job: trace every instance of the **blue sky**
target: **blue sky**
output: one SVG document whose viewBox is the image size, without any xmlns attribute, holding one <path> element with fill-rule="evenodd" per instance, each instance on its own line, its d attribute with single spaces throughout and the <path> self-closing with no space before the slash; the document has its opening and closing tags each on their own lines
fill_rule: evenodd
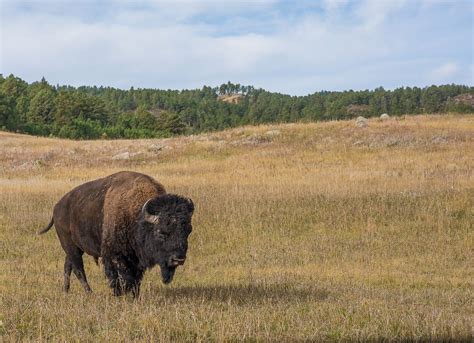
<svg viewBox="0 0 474 343">
<path fill-rule="evenodd" d="M 121 88 L 140 87 L 168 89 L 200 88 L 204 85 L 216 86 L 228 80 L 293 95 L 302 95 L 322 90 L 371 89 L 380 86 L 387 88 L 453 83 L 474 85 L 474 25 L 474 1 L 405 0 L 245 1 L 163 1 L 85 0 L 77 1 L 1 0 L 1 18 L 0 73 L 7 75 L 12 73 L 30 82 L 44 77 L 53 84 L 112 86 Z"/>
</svg>

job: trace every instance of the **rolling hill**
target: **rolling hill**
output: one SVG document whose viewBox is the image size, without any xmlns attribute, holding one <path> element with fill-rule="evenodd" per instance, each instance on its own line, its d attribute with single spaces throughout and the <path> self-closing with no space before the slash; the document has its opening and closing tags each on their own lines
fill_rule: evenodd
<svg viewBox="0 0 474 343">
<path fill-rule="evenodd" d="M 367 127 L 358 128 L 353 121 L 332 121 L 320 123 L 248 126 L 207 134 L 160 139 L 72 141 L 0 132 L 0 335 L 9 340 L 153 341 L 294 340 L 468 340 L 472 338 L 474 285 L 473 259 L 474 177 L 474 117 L 467 115 L 401 116 L 390 120 L 369 119 Z M 149 174 L 164 184 L 168 191 L 189 196 L 195 201 L 196 209 L 186 265 L 178 270 L 172 285 L 162 286 L 158 269 L 145 274 L 140 299 L 114 298 L 107 286 L 101 268 L 96 266 L 91 258 L 86 258 L 86 267 L 93 294 L 85 295 L 74 277 L 69 295 L 61 294 L 63 253 L 54 232 L 36 237 L 35 232 L 48 223 L 54 203 L 73 186 L 120 170 L 133 170 Z"/>
</svg>

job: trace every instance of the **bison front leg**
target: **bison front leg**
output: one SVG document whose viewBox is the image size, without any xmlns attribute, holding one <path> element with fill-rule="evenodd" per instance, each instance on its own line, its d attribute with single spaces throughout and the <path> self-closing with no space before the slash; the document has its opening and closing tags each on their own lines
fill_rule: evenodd
<svg viewBox="0 0 474 343">
<path fill-rule="evenodd" d="M 103 257 L 104 271 L 106 276 L 109 281 L 109 285 L 113 290 L 114 295 L 117 296 L 123 295 L 122 294 L 118 277 L 118 273 L 116 268 L 114 264 L 111 259 L 107 257 Z"/>
<path fill-rule="evenodd" d="M 118 279 L 120 287 L 123 293 L 127 293 L 131 292 L 134 298 L 138 298 L 139 294 L 141 282 L 143 275 L 143 270 L 139 269 L 134 263 L 126 258 L 122 258 L 117 261 L 117 265 Z"/>
<path fill-rule="evenodd" d="M 111 259 L 108 258 L 104 259 L 105 273 L 109 280 L 110 286 L 113 290 L 115 296 L 119 296 L 129 292 L 131 292 L 134 297 L 138 297 L 141 282 L 143 275 L 143 271 L 138 268 L 124 257 L 119 257 Z"/>
<path fill-rule="evenodd" d="M 136 269 L 134 273 L 134 279 L 132 283 L 129 286 L 130 291 L 131 291 L 134 298 L 138 298 L 139 296 L 141 283 L 144 271 Z"/>
</svg>

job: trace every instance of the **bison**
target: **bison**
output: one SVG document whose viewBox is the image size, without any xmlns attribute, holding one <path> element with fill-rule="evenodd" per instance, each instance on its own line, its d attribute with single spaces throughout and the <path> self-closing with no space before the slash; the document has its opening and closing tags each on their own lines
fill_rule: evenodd
<svg viewBox="0 0 474 343">
<path fill-rule="evenodd" d="M 134 172 L 119 172 L 106 177 L 85 183 L 75 188 L 65 195 L 54 207 L 52 219 L 47 227 L 38 233 L 45 234 L 54 224 L 61 245 L 66 254 L 64 266 L 64 291 L 68 292 L 70 285 L 70 275 L 72 270 L 87 293 L 91 291 L 85 273 L 82 256 L 84 252 L 94 257 L 97 262 L 100 257 L 104 266 L 105 274 L 116 297 L 129 292 L 136 298 L 139 294 L 140 284 L 145 270 L 159 264 L 163 283 L 168 283 L 172 281 L 177 266 L 184 264 L 188 246 L 188 237 L 192 230 L 191 222 L 194 209 L 194 205 L 191 199 L 172 194 L 167 194 L 164 187 L 150 176 Z"/>
</svg>

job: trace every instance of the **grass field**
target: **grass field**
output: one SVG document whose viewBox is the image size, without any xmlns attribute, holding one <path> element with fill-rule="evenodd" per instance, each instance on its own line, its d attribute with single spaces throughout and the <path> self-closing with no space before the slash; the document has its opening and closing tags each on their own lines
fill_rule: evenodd
<svg viewBox="0 0 474 343">
<path fill-rule="evenodd" d="M 371 119 L 367 128 L 357 128 L 352 121 L 248 127 L 204 135 L 163 140 L 69 141 L 0 133 L 0 341 L 32 340 L 79 341 L 217 341 L 232 340 L 265 341 L 330 340 L 472 340 L 474 321 L 474 116 L 441 115 L 437 116 L 409 116 L 387 121 Z M 191 197 L 196 205 L 186 264 L 178 270 L 171 286 L 162 285 L 158 269 L 146 272 L 140 300 L 113 297 L 100 268 L 88 256 L 84 259 L 93 294 L 87 296 L 74 276 L 69 295 L 62 294 L 63 254 L 54 230 L 40 237 L 34 233 L 49 222 L 54 205 L 66 191 L 81 183 L 121 170 L 133 170 L 151 175 L 164 184 L 168 191 Z"/>
</svg>

